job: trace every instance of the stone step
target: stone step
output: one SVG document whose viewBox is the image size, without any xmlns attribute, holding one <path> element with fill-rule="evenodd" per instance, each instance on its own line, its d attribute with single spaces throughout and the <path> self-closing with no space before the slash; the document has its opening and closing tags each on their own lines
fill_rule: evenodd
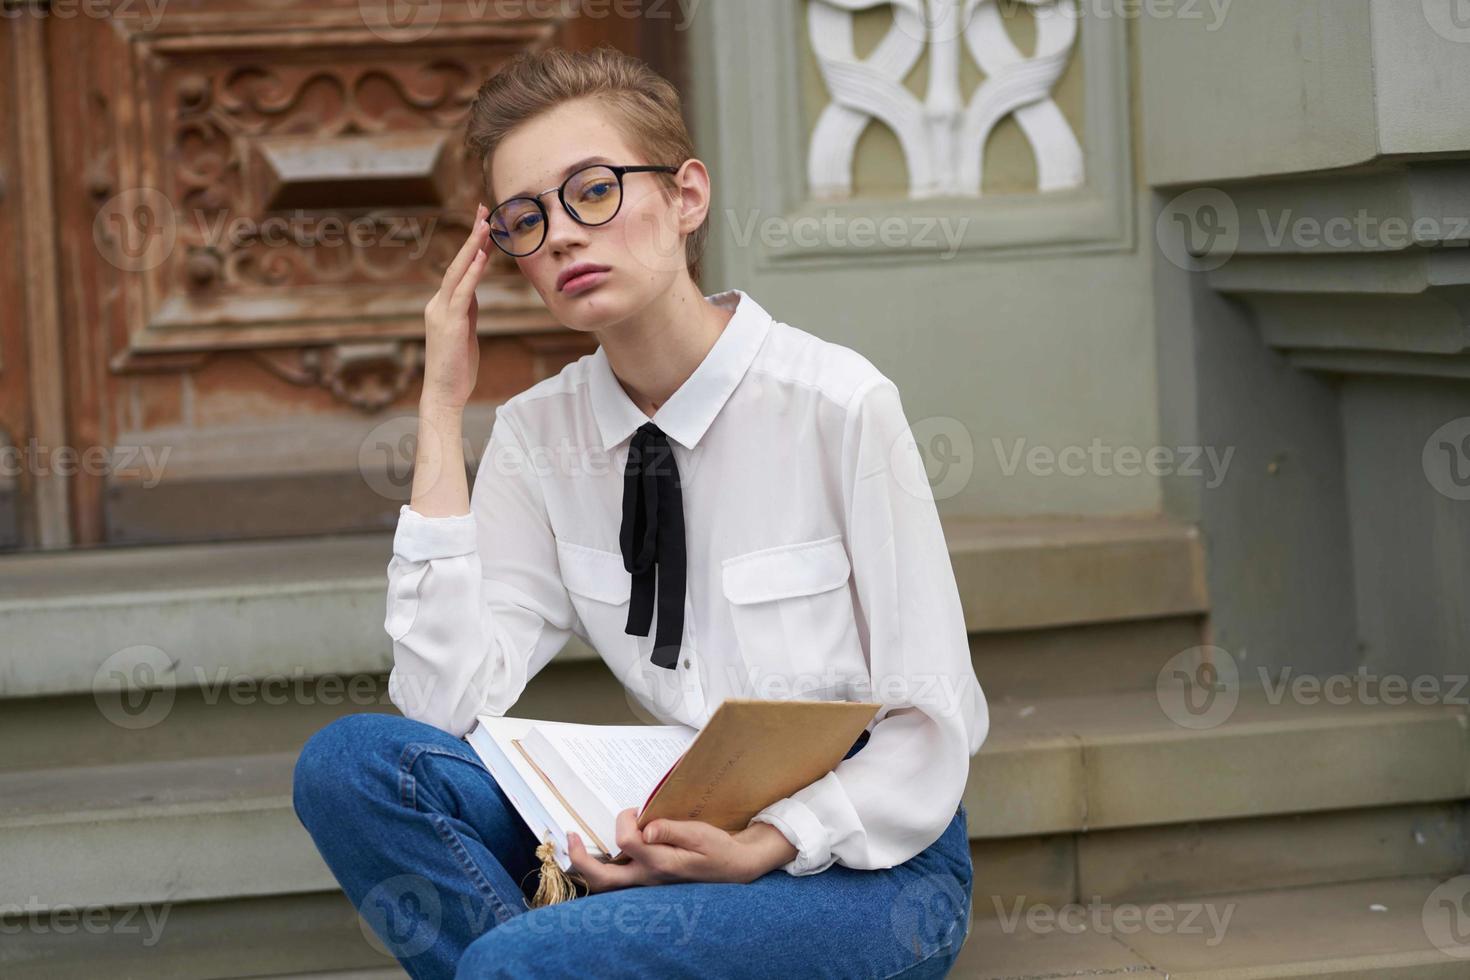
<svg viewBox="0 0 1470 980">
<path fill-rule="evenodd" d="M 1469 795 L 1465 718 L 1459 709 L 1417 706 L 1325 706 L 1279 703 L 1247 691 L 1228 720 L 1208 730 L 1182 729 L 1166 716 L 1152 696 L 1125 693 L 993 704 L 992 735 L 972 763 L 966 796 L 972 840 L 983 843 L 1115 829 L 1464 800 Z M 308 892 L 332 887 L 332 881 L 291 811 L 290 781 L 295 752 L 288 752 L 0 771 L 0 904 L 41 907 L 187 901 Z M 527 702 L 526 717 L 539 717 L 540 700 Z"/>
<path fill-rule="evenodd" d="M 1470 938 L 1456 919 L 1470 889 L 1470 876 L 1407 876 L 1309 887 L 1235 892 L 1185 900 L 1133 904 L 1093 902 L 1006 909 L 1006 915 L 983 918 L 978 913 L 951 976 L 968 980 L 1053 980 L 1065 977 L 1190 980 L 1260 980 L 1309 977 L 1336 980 L 1446 980 L 1470 976 Z"/>
<path fill-rule="evenodd" d="M 1002 838 L 1372 806 L 1458 800 L 1470 797 L 1470 742 L 1464 705 L 1334 703 L 1278 698 L 1260 687 L 1238 691 L 1233 708 L 1208 728 L 1183 727 L 1200 719 L 1178 709 L 1177 699 L 1151 691 L 1127 691 L 1088 696 L 992 700 L 990 736 L 973 762 L 965 797 L 973 838 Z"/>
<path fill-rule="evenodd" d="M 1447 980 L 1466 977 L 1470 940 L 1453 918 L 1470 890 L 1470 875 L 1398 876 L 1342 884 L 1219 893 L 1205 898 L 1167 899 L 1135 904 L 1118 902 L 1025 903 L 985 916 L 977 906 L 965 944 L 950 976 L 967 980 L 1056 980 L 1066 977 L 1191 980 L 1270 980 L 1274 978 L 1321 978 L 1325 980 Z M 92 928 L 59 930 L 44 922 L 9 931 L 0 949 L 0 972 L 9 980 L 35 980 L 102 975 L 124 979 L 168 980 L 199 977 L 272 977 L 278 980 L 401 980 L 405 975 L 366 934 L 350 906 L 340 894 L 320 893 L 298 896 L 175 905 L 149 919 L 116 915 Z"/>
<path fill-rule="evenodd" d="M 0 951 L 0 975 L 9 980 L 64 980 L 104 976 L 112 980 L 194 980 L 198 978 L 313 977 L 322 980 L 403 980 L 407 975 L 365 928 L 346 896 L 336 891 L 211 902 L 183 902 L 128 909 L 75 910 L 52 919 L 34 915 L 8 919 Z"/>
<path fill-rule="evenodd" d="M 0 699 L 90 694 L 116 670 L 130 668 L 142 655 L 134 646 L 156 647 L 151 682 L 161 687 L 195 687 L 222 679 L 384 673 L 391 664 L 391 647 L 382 627 L 391 534 L 373 532 L 240 542 L 107 548 L 0 556 Z M 1206 610 L 1198 530 L 1157 517 L 944 521 L 969 630 L 980 633 L 1197 616 Z M 565 660 L 596 658 L 587 646 L 574 638 L 560 656 Z"/>
<path fill-rule="evenodd" d="M 291 779 L 295 752 L 0 773 L 0 866 L 8 869 L 0 888 L 0 908 L 31 911 L 70 906 L 114 906 L 327 891 L 336 885 L 295 816 L 291 800 Z"/>
</svg>

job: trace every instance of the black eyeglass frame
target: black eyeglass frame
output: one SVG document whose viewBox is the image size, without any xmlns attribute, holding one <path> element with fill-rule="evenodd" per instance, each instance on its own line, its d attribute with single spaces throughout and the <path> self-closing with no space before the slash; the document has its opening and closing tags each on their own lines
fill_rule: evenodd
<svg viewBox="0 0 1470 980">
<path fill-rule="evenodd" d="M 656 172 L 673 174 L 679 172 L 679 167 L 664 165 L 641 165 L 619 166 L 596 163 L 579 169 L 567 177 L 559 186 L 547 189 L 535 195 L 513 197 L 494 205 L 484 220 L 489 224 L 494 214 L 504 205 L 517 200 L 528 200 L 534 203 L 543 218 L 542 235 L 536 246 L 524 253 L 513 253 L 496 239 L 493 226 L 489 237 L 502 252 L 513 257 L 520 258 L 532 255 L 544 245 L 550 220 L 549 211 L 540 198 L 555 190 L 565 212 L 581 225 L 588 227 L 597 227 L 612 221 L 620 212 L 624 197 L 624 175 L 631 173 Z M 597 222 L 584 221 L 565 199 L 565 189 L 575 177 L 591 169 L 604 169 L 610 171 L 618 178 L 619 198 L 617 207 L 607 219 Z"/>
</svg>

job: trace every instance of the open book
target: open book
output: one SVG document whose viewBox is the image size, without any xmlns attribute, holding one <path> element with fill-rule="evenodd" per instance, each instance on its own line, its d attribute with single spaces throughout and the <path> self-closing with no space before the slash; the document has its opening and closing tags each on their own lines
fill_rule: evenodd
<svg viewBox="0 0 1470 980">
<path fill-rule="evenodd" d="M 578 831 L 592 856 L 614 861 L 622 854 L 615 841 L 616 815 L 626 808 L 637 809 L 639 828 L 656 818 L 705 821 L 730 832 L 744 829 L 754 814 L 834 770 L 880 708 L 876 702 L 726 700 L 701 730 L 679 725 L 602 726 L 481 715 L 466 737 L 539 841 L 554 843 L 556 865 L 568 871 L 567 831 Z"/>
</svg>

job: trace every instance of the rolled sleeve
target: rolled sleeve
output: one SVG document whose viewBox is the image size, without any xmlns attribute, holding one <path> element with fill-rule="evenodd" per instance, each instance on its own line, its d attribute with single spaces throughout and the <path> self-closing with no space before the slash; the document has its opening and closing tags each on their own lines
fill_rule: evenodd
<svg viewBox="0 0 1470 980">
<path fill-rule="evenodd" d="M 392 641 L 393 663 L 388 682 L 389 699 L 406 715 L 462 737 L 480 714 L 502 715 L 515 703 L 527 684 L 559 651 L 571 634 L 575 613 L 560 576 L 555 543 L 537 474 L 511 416 L 499 407 L 487 449 L 478 464 L 468 514 L 432 518 L 402 506 L 389 564 L 385 629 Z"/>
<path fill-rule="evenodd" d="M 411 563 L 469 554 L 476 550 L 476 528 L 473 513 L 441 517 L 428 517 L 413 510 L 407 503 L 400 508 L 393 544 L 393 552 Z"/>
</svg>

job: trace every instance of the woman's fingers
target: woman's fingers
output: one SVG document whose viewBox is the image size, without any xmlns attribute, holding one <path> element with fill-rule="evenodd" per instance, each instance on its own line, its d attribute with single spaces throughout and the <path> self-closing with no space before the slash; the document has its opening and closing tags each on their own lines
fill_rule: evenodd
<svg viewBox="0 0 1470 980">
<path fill-rule="evenodd" d="M 461 318 L 467 318 L 469 307 L 484 268 L 488 260 L 488 254 L 483 250 L 478 250 L 471 259 L 468 267 L 450 297 L 448 311 L 451 322 L 456 322 Z"/>
<path fill-rule="evenodd" d="M 587 881 L 590 892 L 601 892 L 643 884 L 643 872 L 635 862 L 624 864 L 605 863 L 592 857 L 586 850 L 577 834 L 571 832 L 568 836 L 568 852 L 573 868 Z"/>
<path fill-rule="evenodd" d="M 484 245 L 488 244 L 488 225 L 485 219 L 487 212 L 483 203 L 477 205 L 474 226 L 462 247 L 448 266 L 441 283 L 441 291 L 451 292 L 458 286 L 475 255 Z"/>
</svg>

